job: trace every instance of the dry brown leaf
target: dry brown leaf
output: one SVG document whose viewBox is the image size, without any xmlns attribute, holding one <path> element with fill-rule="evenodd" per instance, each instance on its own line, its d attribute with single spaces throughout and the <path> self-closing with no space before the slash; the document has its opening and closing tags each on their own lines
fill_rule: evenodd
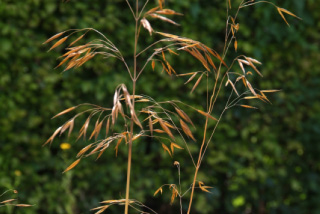
<svg viewBox="0 0 320 214">
<path fill-rule="evenodd" d="M 59 37 L 65 33 L 65 31 L 63 32 L 58 33 L 51 37 L 42 44 L 44 44 L 48 43 L 53 40 Z"/>
<path fill-rule="evenodd" d="M 62 172 L 64 173 L 70 170 L 76 166 L 77 165 L 78 165 L 81 159 L 80 157 L 79 159 L 78 159 L 74 162 L 66 169 Z"/>
<path fill-rule="evenodd" d="M 236 53 L 237 51 L 238 43 L 236 39 L 234 42 L 234 46 Z"/>
<path fill-rule="evenodd" d="M 187 124 L 183 122 L 184 121 L 180 119 L 180 122 L 182 129 L 186 135 L 190 137 L 193 141 L 197 141 L 196 140 L 193 135 Z"/>
</svg>

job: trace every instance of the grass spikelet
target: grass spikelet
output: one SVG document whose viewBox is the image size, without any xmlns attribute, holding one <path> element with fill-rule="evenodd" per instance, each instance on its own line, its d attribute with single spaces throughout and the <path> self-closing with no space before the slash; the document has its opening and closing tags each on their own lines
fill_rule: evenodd
<svg viewBox="0 0 320 214">
<path fill-rule="evenodd" d="M 78 165 L 81 159 L 80 157 L 79 159 L 78 159 L 71 164 L 70 166 L 66 168 L 63 172 L 64 173 L 72 169 L 77 165 Z"/>
</svg>

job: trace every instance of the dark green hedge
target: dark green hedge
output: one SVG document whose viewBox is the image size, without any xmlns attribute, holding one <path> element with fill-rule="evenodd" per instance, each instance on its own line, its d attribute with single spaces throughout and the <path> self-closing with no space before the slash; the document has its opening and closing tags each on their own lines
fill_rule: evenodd
<svg viewBox="0 0 320 214">
<path fill-rule="evenodd" d="M 87 213 L 102 200 L 124 197 L 126 176 L 126 149 L 120 150 L 117 159 L 112 148 L 98 161 L 88 158 L 73 170 L 65 174 L 60 173 L 75 159 L 76 153 L 87 143 L 82 141 L 74 143 L 74 137 L 56 139 L 50 148 L 41 146 L 57 127 L 61 125 L 67 117 L 50 120 L 52 116 L 66 108 L 85 102 L 110 106 L 115 87 L 122 82 L 130 84 L 123 66 L 114 60 L 106 60 L 96 57 L 80 69 L 61 73 L 62 69 L 53 69 L 57 64 L 56 58 L 63 52 L 62 48 L 47 53 L 49 46 L 41 45 L 45 40 L 58 32 L 71 28 L 93 27 L 104 33 L 115 43 L 129 60 L 132 55 L 134 26 L 125 1 L 72 1 L 67 2 L 32 0 L 19 1 L 1 0 L 0 5 L 0 193 L 8 189 L 19 189 L 19 202 L 36 205 L 30 208 L 10 208 L 0 207 L 0 213 L 31 214 L 37 213 L 60 214 L 74 214 Z M 320 98 L 320 52 L 320 7 L 316 0 L 302 1 L 276 1 L 280 6 L 296 13 L 303 21 L 288 17 L 291 27 L 287 27 L 275 9 L 267 4 L 244 9 L 239 16 L 240 28 L 238 35 L 238 53 L 253 57 L 262 62 L 261 70 L 265 78 L 255 80 L 255 85 L 264 89 L 282 89 L 279 93 L 270 96 L 271 105 L 250 101 L 260 109 L 255 111 L 248 109 L 231 109 L 224 117 L 217 131 L 198 178 L 214 188 L 211 195 L 196 191 L 193 213 L 219 213 L 223 214 L 244 213 L 310 214 L 320 212 L 320 155 Z M 178 203 L 169 206 L 169 194 L 153 197 L 153 193 L 162 183 L 177 183 L 177 170 L 172 164 L 175 159 L 181 162 L 182 184 L 187 189 L 191 182 L 193 169 L 183 150 L 170 160 L 151 140 L 134 145 L 132 185 L 131 196 L 142 201 L 160 213 L 178 213 Z M 225 1 L 185 1 L 167 1 L 169 7 L 186 15 L 175 19 L 182 26 L 177 28 L 157 21 L 153 22 L 154 28 L 164 32 L 171 32 L 198 40 L 219 51 L 222 49 L 225 23 Z M 138 83 L 138 93 L 150 95 L 159 101 L 178 99 L 195 106 L 205 102 L 205 86 L 199 86 L 199 90 L 192 94 L 186 93 L 192 86 L 184 86 L 180 79 L 170 78 L 159 70 L 152 71 L 150 66 Z M 189 57 L 184 55 L 179 58 L 172 57 L 171 61 L 177 72 L 194 71 L 199 68 Z M 71 150 L 62 151 L 59 146 L 63 141 L 72 144 Z M 143 32 L 142 41 L 149 44 L 154 38 Z M 203 118 L 193 114 L 193 119 L 201 123 Z M 198 127 L 194 134 L 200 137 L 202 128 Z M 89 33 L 87 41 L 96 38 L 95 34 Z M 114 208 L 112 213 L 120 213 L 122 209 Z M 221 100 L 230 89 L 225 88 Z M 196 149 L 199 144 L 192 144 L 191 148 Z M 187 207 L 187 199 L 182 204 Z M 74 128 L 79 130 L 80 124 Z"/>
</svg>

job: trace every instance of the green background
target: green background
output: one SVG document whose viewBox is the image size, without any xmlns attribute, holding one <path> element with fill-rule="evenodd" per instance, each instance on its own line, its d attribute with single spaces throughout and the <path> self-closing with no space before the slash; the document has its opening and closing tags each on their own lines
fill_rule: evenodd
<svg viewBox="0 0 320 214">
<path fill-rule="evenodd" d="M 0 207 L 0 213 L 31 214 L 73 214 L 88 213 L 103 200 L 123 198 L 125 194 L 126 170 L 126 149 L 124 145 L 116 158 L 112 146 L 97 162 L 94 157 L 85 159 L 76 168 L 65 174 L 61 172 L 73 162 L 78 151 L 88 143 L 83 141 L 75 142 L 74 135 L 69 139 L 64 135 L 54 141 L 51 147 L 41 147 L 46 140 L 69 117 L 65 116 L 51 120 L 52 116 L 65 109 L 84 102 L 111 107 L 115 87 L 124 82 L 131 89 L 124 67 L 116 60 L 107 60 L 97 56 L 79 69 L 62 73 L 63 68 L 53 69 L 58 63 L 57 59 L 63 52 L 63 48 L 48 52 L 50 45 L 41 45 L 47 38 L 66 29 L 92 27 L 102 32 L 117 45 L 131 66 L 134 40 L 134 22 L 124 1 L 90 0 L 72 0 L 68 2 L 32 0 L 19 1 L 0 0 L 0 193 L 8 189 L 17 189 L 20 203 L 36 204 L 29 208 L 14 208 Z M 280 93 L 269 95 L 272 105 L 252 101 L 245 104 L 256 105 L 260 110 L 233 108 L 225 114 L 217 130 L 199 173 L 199 180 L 213 187 L 211 195 L 196 189 L 192 213 L 208 213 L 231 214 L 240 213 L 309 214 L 320 213 L 320 143 L 320 67 L 318 63 L 320 59 L 320 5 L 316 0 L 271 1 L 295 13 L 301 20 L 286 16 L 291 26 L 287 27 L 275 8 L 270 5 L 263 4 L 242 9 L 239 15 L 240 30 L 237 35 L 239 53 L 255 58 L 264 64 L 258 67 L 264 75 L 262 79 L 256 76 L 252 83 L 259 89 L 281 89 Z M 192 180 L 194 170 L 185 150 L 177 152 L 173 159 L 163 152 L 161 146 L 150 140 L 145 140 L 133 145 L 133 164 L 131 197 L 141 201 L 160 213 L 179 213 L 179 205 L 177 201 L 171 206 L 169 190 L 165 189 L 164 194 L 153 197 L 154 191 L 164 183 L 178 183 L 177 169 L 173 165 L 174 160 L 180 161 L 182 186 L 187 190 Z M 182 25 L 178 27 L 155 20 L 151 22 L 155 30 L 168 32 L 198 40 L 220 52 L 223 48 L 226 8 L 225 1 L 194 0 L 172 1 L 167 0 L 166 6 L 186 15 L 173 18 Z M 158 101 L 177 99 L 199 108 L 206 101 L 205 85 L 200 85 L 193 94 L 188 93 L 193 85 L 183 85 L 183 79 L 168 77 L 158 66 L 154 72 L 149 65 L 138 83 L 137 93 L 149 95 Z M 178 73 L 194 72 L 202 67 L 186 55 L 168 58 Z M 203 118 L 189 109 L 184 109 L 199 126 L 193 133 L 201 140 Z M 141 47 L 161 37 L 157 36 L 150 37 L 146 31 L 141 31 Z M 61 150 L 59 145 L 65 141 L 72 145 L 71 150 Z M 123 207 L 110 208 L 110 213 L 122 213 Z M 91 32 L 83 41 L 87 42 L 98 36 Z M 223 87 L 221 100 L 230 92 L 230 88 Z M 74 130 L 79 130 L 85 118 L 81 118 Z M 196 150 L 200 143 L 190 143 L 192 150 Z M 183 201 L 184 211 L 187 207 L 188 195 Z M 218 101 L 218 110 L 225 104 Z M 7 194 L 0 201 L 14 196 Z M 228 57 L 236 56 L 233 49 Z M 232 1 L 234 8 L 238 1 Z M 157 1 L 150 1 L 150 7 Z"/>
</svg>

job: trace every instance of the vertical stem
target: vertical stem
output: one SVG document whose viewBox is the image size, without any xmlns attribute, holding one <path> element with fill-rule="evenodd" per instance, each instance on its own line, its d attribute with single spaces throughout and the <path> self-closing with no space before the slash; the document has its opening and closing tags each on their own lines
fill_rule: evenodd
<svg viewBox="0 0 320 214">
<path fill-rule="evenodd" d="M 131 171 L 132 148 L 133 129 L 134 127 L 133 114 L 131 118 L 130 131 L 129 139 L 128 158 L 127 174 L 126 193 L 125 210 L 125 214 L 128 214 L 129 202 L 130 181 Z M 137 53 L 138 33 L 138 0 L 136 0 L 136 7 L 135 26 L 135 37 L 134 52 L 133 57 L 134 61 L 134 65 L 133 80 L 132 78 L 133 84 L 133 89 L 132 93 L 133 97 L 132 99 L 133 111 L 135 108 L 135 93 L 136 89 L 137 71 Z"/>
<path fill-rule="evenodd" d="M 205 144 L 206 139 L 206 135 L 208 122 L 208 117 L 206 117 L 205 127 L 204 130 L 204 134 L 202 143 L 199 153 L 198 160 L 195 171 L 192 187 L 190 199 L 189 204 L 188 210 L 187 214 L 190 214 L 193 198 L 194 193 L 195 185 L 197 178 L 198 171 L 200 167 L 201 163 L 202 152 Z"/>
</svg>

